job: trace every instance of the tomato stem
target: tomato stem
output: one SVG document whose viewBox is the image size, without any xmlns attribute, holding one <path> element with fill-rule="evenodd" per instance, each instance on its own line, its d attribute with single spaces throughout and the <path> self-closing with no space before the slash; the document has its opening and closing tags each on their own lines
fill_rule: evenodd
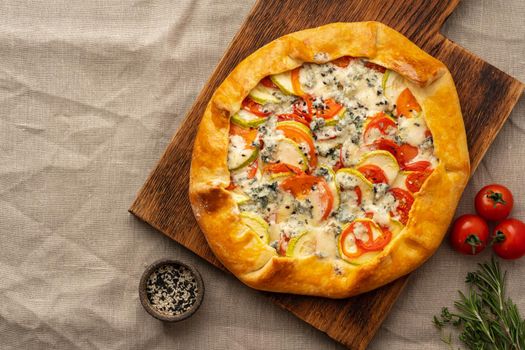
<svg viewBox="0 0 525 350">
<path fill-rule="evenodd" d="M 467 236 L 464 243 L 471 245 L 472 253 L 475 256 L 477 247 L 481 246 L 482 244 L 482 242 L 478 236 L 479 235 L 473 234 L 471 234 Z"/>
<path fill-rule="evenodd" d="M 493 201 L 493 207 L 497 207 L 495 206 L 499 203 L 505 206 L 506 202 L 503 198 L 502 193 L 496 192 L 495 192 L 491 190 L 485 196 Z"/>
</svg>

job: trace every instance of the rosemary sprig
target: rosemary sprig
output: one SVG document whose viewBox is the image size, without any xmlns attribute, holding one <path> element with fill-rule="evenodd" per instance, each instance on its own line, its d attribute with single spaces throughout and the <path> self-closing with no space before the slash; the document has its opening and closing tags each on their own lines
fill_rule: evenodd
<svg viewBox="0 0 525 350">
<path fill-rule="evenodd" d="M 451 335 L 444 337 L 444 328 L 452 325 L 460 331 L 459 338 L 468 349 L 483 350 L 525 350 L 525 320 L 521 318 L 519 311 L 511 299 L 505 297 L 505 286 L 506 272 L 502 273 L 499 264 L 494 258 L 488 263 L 479 264 L 479 270 L 467 274 L 466 282 L 469 286 L 469 290 L 466 294 L 459 291 L 459 299 L 453 303 L 458 313 L 451 313 L 448 308 L 443 307 L 440 316 L 434 316 L 433 323 L 441 332 L 441 339 L 451 347 Z"/>
</svg>

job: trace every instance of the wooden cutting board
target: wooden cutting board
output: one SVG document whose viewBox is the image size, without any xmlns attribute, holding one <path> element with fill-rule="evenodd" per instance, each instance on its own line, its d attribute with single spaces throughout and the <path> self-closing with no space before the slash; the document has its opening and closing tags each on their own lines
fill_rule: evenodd
<svg viewBox="0 0 525 350">
<path fill-rule="evenodd" d="M 233 68 L 244 58 L 260 47 L 274 39 L 288 33 L 333 22 L 345 22 L 375 20 L 382 22 L 400 31 L 426 51 L 444 62 L 449 68 L 456 82 L 466 126 L 471 159 L 474 171 L 523 91 L 523 84 L 483 61 L 441 35 L 438 31 L 460 0 L 356 0 L 352 1 L 308 0 L 259 0 L 254 6 L 207 83 L 197 98 L 181 126 L 130 208 L 131 213 L 218 267 L 223 268 L 210 250 L 193 217 L 187 194 L 189 171 L 193 141 L 200 119 L 213 92 Z M 365 349 L 407 282 L 408 277 L 403 277 L 382 288 L 350 299 L 340 300 L 267 293 L 269 299 L 351 349 Z"/>
</svg>

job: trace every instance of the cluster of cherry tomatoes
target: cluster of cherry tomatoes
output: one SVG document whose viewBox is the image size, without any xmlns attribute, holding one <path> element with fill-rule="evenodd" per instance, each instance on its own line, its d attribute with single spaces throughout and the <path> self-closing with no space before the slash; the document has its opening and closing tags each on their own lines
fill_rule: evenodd
<svg viewBox="0 0 525 350">
<path fill-rule="evenodd" d="M 475 255 L 484 250 L 487 245 L 491 245 L 494 252 L 503 259 L 517 259 L 525 255 L 525 223 L 519 220 L 508 217 L 513 207 L 514 202 L 513 195 L 507 187 L 497 184 L 492 184 L 482 188 L 477 194 L 475 198 L 475 208 L 478 215 L 470 214 L 463 215 L 457 218 L 454 223 L 452 228 L 450 238 L 452 246 L 459 252 L 469 255 Z M 491 236 L 487 222 L 488 220 L 497 223 Z"/>
</svg>

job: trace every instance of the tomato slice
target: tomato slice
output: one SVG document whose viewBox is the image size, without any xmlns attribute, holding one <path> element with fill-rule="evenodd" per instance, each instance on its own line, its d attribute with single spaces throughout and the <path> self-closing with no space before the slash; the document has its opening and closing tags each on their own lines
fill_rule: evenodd
<svg viewBox="0 0 525 350">
<path fill-rule="evenodd" d="M 301 67 L 298 67 L 291 71 L 291 76 L 292 86 L 294 91 L 296 95 L 301 96 L 303 96 L 305 94 L 301 87 L 300 80 L 300 71 Z"/>
<path fill-rule="evenodd" d="M 404 165 L 404 170 L 411 171 L 421 171 L 430 170 L 431 166 L 431 163 L 428 161 L 418 161 L 416 162 Z"/>
<path fill-rule="evenodd" d="M 405 88 L 398 97 L 396 103 L 397 115 L 402 115 L 407 118 L 411 117 L 413 112 L 419 113 L 422 110 L 421 107 L 414 96 L 408 88 Z"/>
<path fill-rule="evenodd" d="M 283 256 L 287 255 L 286 254 L 286 252 L 290 239 L 290 237 L 286 236 L 282 236 L 280 240 L 279 241 L 279 254 Z"/>
<path fill-rule="evenodd" d="M 382 233 L 380 237 L 376 237 L 374 241 L 373 234 L 371 229 L 368 230 L 368 240 L 365 242 L 361 240 L 357 239 L 357 245 L 367 251 L 375 251 L 383 249 L 390 241 L 392 237 L 392 233 L 388 230 L 384 228 L 380 228 Z"/>
<path fill-rule="evenodd" d="M 413 196 L 408 191 L 398 188 L 393 188 L 388 191 L 394 196 L 394 198 L 398 201 L 398 205 L 396 210 L 400 218 L 400 222 L 405 225 L 407 224 L 410 210 L 414 201 Z M 392 211 L 390 214 L 393 215 Z"/>
<path fill-rule="evenodd" d="M 320 117 L 324 119 L 330 119 L 337 115 L 341 110 L 344 106 L 338 103 L 334 100 L 330 98 L 324 100 L 324 108 L 315 110 L 314 113 L 317 117 Z"/>
<path fill-rule="evenodd" d="M 299 168 L 285 163 L 274 163 L 276 164 L 271 164 L 267 165 L 264 169 L 264 171 L 272 173 L 286 173 L 290 172 L 296 174 L 296 175 L 303 174 L 305 173 Z"/>
<path fill-rule="evenodd" d="M 360 187 L 358 186 L 357 185 L 354 189 L 355 194 L 356 192 L 357 198 L 357 204 L 360 205 L 361 205 L 362 201 L 362 192 Z"/>
<path fill-rule="evenodd" d="M 386 70 L 386 68 L 377 64 L 373 63 L 368 61 L 368 62 L 365 63 L 365 67 L 375 70 L 381 73 L 384 73 Z"/>
<path fill-rule="evenodd" d="M 243 100 L 242 105 L 243 109 L 247 110 L 248 111 L 255 115 L 259 116 L 260 117 L 265 117 L 269 115 L 270 114 L 269 112 L 265 112 L 262 110 L 262 106 L 248 97 Z"/>
<path fill-rule="evenodd" d="M 293 113 L 289 113 L 291 114 L 283 114 L 277 115 L 278 120 L 281 121 L 286 121 L 288 120 L 295 121 L 299 122 L 308 127 L 310 127 L 310 125 L 308 121 L 301 116 L 297 114 Z"/>
<path fill-rule="evenodd" d="M 383 170 L 379 167 L 375 165 L 371 164 L 367 164 L 358 168 L 357 170 L 363 174 L 367 179 L 373 183 L 388 183 L 387 178 Z"/>
<path fill-rule="evenodd" d="M 398 147 L 396 158 L 400 166 L 404 169 L 405 165 L 418 155 L 418 148 L 408 144 L 402 144 L 402 145 Z"/>
<path fill-rule="evenodd" d="M 231 191 L 235 189 L 236 187 L 237 189 L 237 185 L 234 183 L 233 179 L 230 179 L 230 184 L 224 189 Z"/>
<path fill-rule="evenodd" d="M 307 94 L 303 94 L 301 99 L 298 100 L 294 105 L 294 113 L 302 117 L 309 122 L 312 122 L 313 117 L 317 117 L 325 119 L 330 119 L 336 116 L 341 110 L 344 107 L 331 98 L 324 99 L 322 104 L 322 108 L 315 108 L 314 105 L 315 98 L 312 96 Z"/>
<path fill-rule="evenodd" d="M 269 88 L 273 88 L 278 89 L 278 86 L 274 84 L 270 77 L 265 77 L 259 82 L 264 86 Z"/>
<path fill-rule="evenodd" d="M 249 170 L 247 176 L 248 179 L 250 179 L 254 178 L 257 172 L 258 168 L 258 161 L 256 158 L 253 163 L 249 166 Z"/>
<path fill-rule="evenodd" d="M 330 62 L 337 66 L 341 68 L 345 68 L 354 60 L 356 60 L 356 58 L 351 56 L 343 56 L 339 58 L 332 61 Z"/>
<path fill-rule="evenodd" d="M 398 153 L 399 147 L 394 141 L 387 139 L 380 138 L 382 139 L 375 140 L 371 146 L 375 149 L 379 150 L 383 150 L 388 152 L 392 154 L 397 160 L 398 156 Z"/>
<path fill-rule="evenodd" d="M 408 175 L 405 181 L 405 184 L 407 188 L 410 192 L 414 193 L 418 192 L 425 181 L 431 173 L 431 171 L 425 170 L 423 171 L 419 171 L 411 173 Z"/>
<path fill-rule="evenodd" d="M 294 103 L 293 108 L 294 114 L 296 114 L 300 116 L 305 119 L 308 123 L 312 121 L 312 113 L 313 109 L 312 105 L 313 99 L 314 98 L 309 95 L 305 94 L 302 98 L 298 99 L 298 101 Z"/>
<path fill-rule="evenodd" d="M 390 118 L 386 117 L 385 112 L 378 112 L 367 125 L 363 134 L 364 139 L 367 139 L 372 129 L 377 129 L 383 135 L 388 135 L 388 128 L 396 128 L 396 123 Z"/>
<path fill-rule="evenodd" d="M 341 233 L 340 242 L 341 249 L 344 255 L 348 258 L 356 258 L 360 256 L 364 253 L 366 252 L 357 242 L 358 240 L 354 238 L 356 242 L 356 248 L 357 248 L 355 252 L 351 252 L 347 250 L 345 245 L 344 243 L 348 236 L 349 235 L 353 235 L 354 226 L 358 222 L 354 221 Z M 362 224 L 363 224 L 368 231 L 370 232 L 370 223 L 368 222 L 363 222 L 357 221 Z"/>
<path fill-rule="evenodd" d="M 303 131 L 296 127 L 284 125 L 278 125 L 275 129 L 283 131 L 285 137 L 290 139 L 298 144 L 303 143 L 307 143 L 309 150 L 308 152 L 310 160 L 309 159 L 310 165 L 313 169 L 317 164 L 317 158 L 315 145 L 312 137 Z"/>
<path fill-rule="evenodd" d="M 299 198 L 306 196 L 313 190 L 314 186 L 316 186 L 320 196 L 320 200 L 323 207 L 323 213 L 322 220 L 326 219 L 330 213 L 333 207 L 334 198 L 329 186 L 323 178 L 304 174 L 302 174 L 287 178 L 281 183 L 280 187 L 285 191 L 291 193 L 294 197 Z"/>
<path fill-rule="evenodd" d="M 245 141 L 247 145 L 247 148 L 253 148 L 252 144 L 255 140 L 258 132 L 257 129 L 245 128 L 244 128 L 233 123 L 230 123 L 230 134 L 233 135 L 238 135 L 242 137 Z"/>
</svg>

